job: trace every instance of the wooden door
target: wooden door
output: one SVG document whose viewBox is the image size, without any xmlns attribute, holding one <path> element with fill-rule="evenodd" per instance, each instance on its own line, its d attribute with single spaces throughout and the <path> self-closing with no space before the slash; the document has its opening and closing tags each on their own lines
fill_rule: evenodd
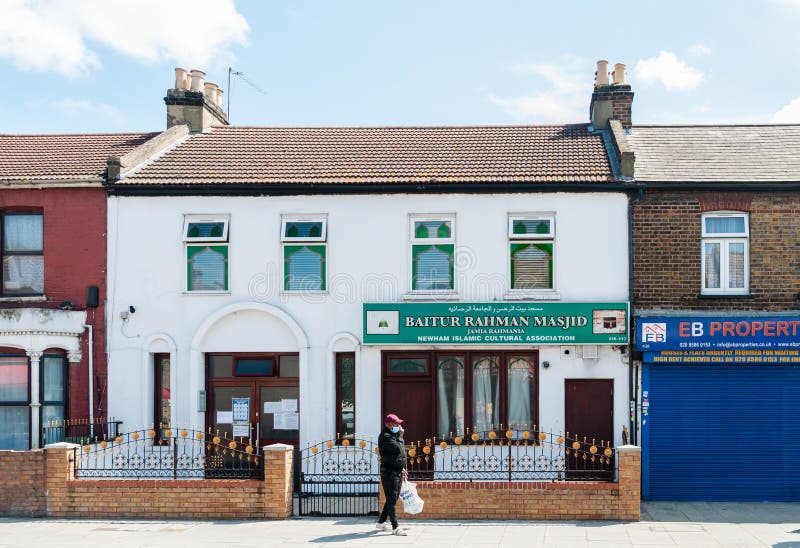
<svg viewBox="0 0 800 548">
<path fill-rule="evenodd" d="M 602 454 L 601 442 L 613 445 L 613 379 L 565 379 L 565 428 L 571 439 L 577 438 L 581 443 L 581 451 L 587 452 L 594 443 L 599 449 L 598 453 Z M 567 457 L 568 469 L 575 473 L 567 475 L 572 479 L 590 479 L 596 475 L 590 472 L 599 469 L 597 465 L 589 460 Z M 613 466 L 603 468 L 610 468 L 613 477 Z"/>
<path fill-rule="evenodd" d="M 389 413 L 394 413 L 404 420 L 403 427 L 405 432 L 404 439 L 407 445 L 420 441 L 424 443 L 426 437 L 431 435 L 434 430 L 433 420 L 434 416 L 432 389 L 432 385 L 429 380 L 419 381 L 412 381 L 404 380 L 384 384 L 383 413 L 382 417 Z"/>
</svg>

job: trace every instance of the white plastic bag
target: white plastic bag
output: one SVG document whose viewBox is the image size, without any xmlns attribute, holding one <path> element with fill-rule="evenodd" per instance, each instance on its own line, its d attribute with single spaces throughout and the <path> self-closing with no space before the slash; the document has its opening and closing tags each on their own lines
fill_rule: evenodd
<svg viewBox="0 0 800 548">
<path fill-rule="evenodd" d="M 409 514 L 415 514 L 422 513 L 424 502 L 418 495 L 415 483 L 411 483 L 404 479 L 400 490 L 399 497 L 402 500 L 405 512 Z"/>
</svg>

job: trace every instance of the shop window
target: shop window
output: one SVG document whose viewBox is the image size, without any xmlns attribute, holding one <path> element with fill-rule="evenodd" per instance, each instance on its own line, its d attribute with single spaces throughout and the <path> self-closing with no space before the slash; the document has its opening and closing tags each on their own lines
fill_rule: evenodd
<svg viewBox="0 0 800 548">
<path fill-rule="evenodd" d="M 465 397 L 465 356 L 440 356 L 437 362 L 437 398 L 438 434 L 450 438 L 465 431 L 464 401 Z"/>
<path fill-rule="evenodd" d="M 746 294 L 749 290 L 749 223 L 748 215 L 744 213 L 711 213 L 702 215 L 702 263 L 701 267 L 702 287 L 702 294 L 715 295 L 729 295 Z"/>
<path fill-rule="evenodd" d="M 336 425 L 338 440 L 353 439 L 355 432 L 355 355 L 351 353 L 337 353 L 335 357 L 336 377 Z"/>
<path fill-rule="evenodd" d="M 282 238 L 284 254 L 284 291 L 324 291 L 326 287 L 326 253 L 327 219 L 284 219 L 282 225 Z"/>
<path fill-rule="evenodd" d="M 169 354 L 160 354 L 154 354 L 154 427 L 158 437 L 157 441 L 161 440 L 163 430 L 170 426 L 172 422 L 171 411 L 171 386 L 170 375 L 171 363 Z"/>
<path fill-rule="evenodd" d="M 42 213 L 23 212 L 2 213 L 1 231 L 3 275 L 2 296 L 29 296 L 42 295 L 44 291 L 43 219 Z"/>
<path fill-rule="evenodd" d="M 26 355 L 2 355 L 0 359 L 0 449 L 21 450 L 27 450 L 30 446 L 30 412 L 29 361 Z"/>
<path fill-rule="evenodd" d="M 411 251 L 412 291 L 452 291 L 454 287 L 454 251 L 455 245 L 454 218 L 430 218 L 426 219 L 411 219 Z"/>
<path fill-rule="evenodd" d="M 509 220 L 508 229 L 510 261 L 510 287 L 514 290 L 549 290 L 553 288 L 554 217 L 550 216 L 540 217 L 533 216 L 529 217 L 511 216 Z"/>
<path fill-rule="evenodd" d="M 229 219 L 227 216 L 207 217 L 187 215 L 184 220 L 184 240 L 186 244 L 187 280 L 187 292 L 227 292 L 229 287 L 228 242 Z"/>
</svg>

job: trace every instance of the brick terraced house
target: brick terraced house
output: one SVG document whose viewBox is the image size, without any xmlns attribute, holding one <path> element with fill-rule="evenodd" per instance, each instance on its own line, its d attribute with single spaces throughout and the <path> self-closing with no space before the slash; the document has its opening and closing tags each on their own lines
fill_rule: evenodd
<svg viewBox="0 0 800 548">
<path fill-rule="evenodd" d="M 656 500 L 800 500 L 800 470 L 796 459 L 800 446 L 800 293 L 800 125 L 726 126 L 634 126 L 626 137 L 635 158 L 635 178 L 645 189 L 632 210 L 633 278 L 637 347 L 643 354 L 641 398 L 641 444 L 643 448 L 643 497 Z"/>
</svg>

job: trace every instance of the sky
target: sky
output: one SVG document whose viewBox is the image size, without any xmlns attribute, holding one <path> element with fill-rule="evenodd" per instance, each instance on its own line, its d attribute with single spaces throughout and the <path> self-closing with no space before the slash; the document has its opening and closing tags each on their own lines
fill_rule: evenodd
<svg viewBox="0 0 800 548">
<path fill-rule="evenodd" d="M 633 124 L 800 123 L 800 0 L 608 0 L 563 0 L 559 2 L 495 0 L 405 0 L 401 2 L 359 0 L 0 0 L 0 133 L 43 133 L 157 131 L 166 128 L 165 92 L 174 85 L 174 66 L 206 70 L 208 80 L 220 84 L 232 124 L 258 126 L 486 125 L 587 123 L 588 107 L 598 58 L 625 64 L 634 93 Z M 237 73 L 228 86 L 228 67 Z"/>
</svg>

